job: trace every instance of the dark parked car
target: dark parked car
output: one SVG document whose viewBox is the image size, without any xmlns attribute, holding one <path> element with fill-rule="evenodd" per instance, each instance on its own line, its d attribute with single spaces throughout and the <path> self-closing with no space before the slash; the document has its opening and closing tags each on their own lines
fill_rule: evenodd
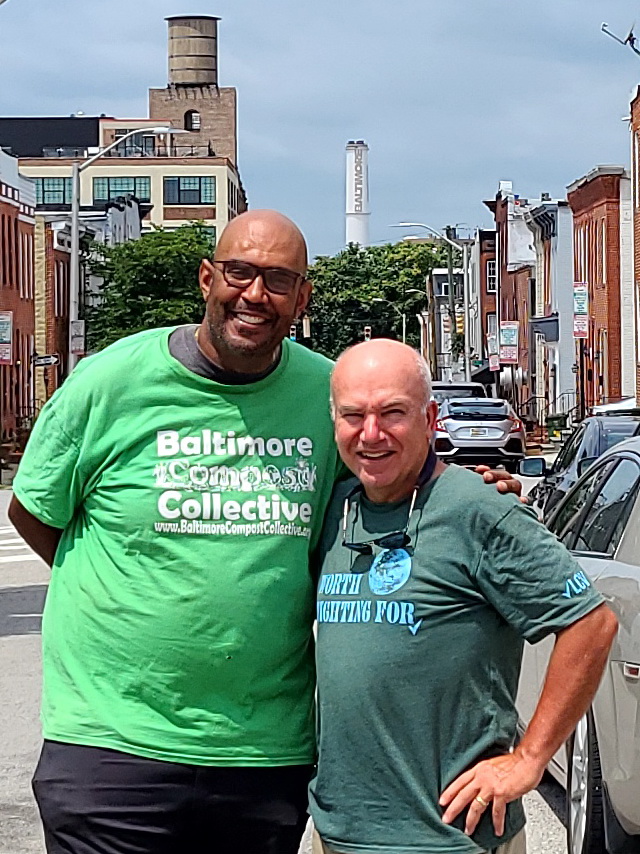
<svg viewBox="0 0 640 854">
<path fill-rule="evenodd" d="M 536 473 L 544 478 L 528 493 L 538 511 L 545 520 L 562 498 L 577 481 L 581 475 L 600 455 L 620 442 L 634 436 L 640 435 L 640 415 L 620 414 L 611 413 L 588 417 L 578 425 L 562 446 L 553 465 L 549 469 L 542 458 L 529 458 L 527 466 L 537 463 L 540 469 Z"/>
</svg>

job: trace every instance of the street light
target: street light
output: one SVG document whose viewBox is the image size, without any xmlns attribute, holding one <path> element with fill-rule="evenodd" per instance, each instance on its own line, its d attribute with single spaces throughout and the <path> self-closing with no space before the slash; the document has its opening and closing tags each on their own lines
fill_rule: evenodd
<svg viewBox="0 0 640 854">
<path fill-rule="evenodd" d="M 413 222 L 401 222 L 389 226 L 397 228 L 422 228 L 441 239 L 458 250 L 462 249 L 463 255 L 463 297 L 465 332 L 464 337 L 464 364 L 465 378 L 467 382 L 471 381 L 470 329 L 470 302 L 469 261 L 469 240 L 455 241 L 425 223 Z M 453 288 L 453 281 L 448 285 Z"/>
<path fill-rule="evenodd" d="M 79 291 L 80 277 L 80 173 L 129 138 L 143 132 L 158 136 L 188 133 L 186 130 L 176 129 L 166 126 L 158 126 L 150 128 L 137 128 L 126 133 L 100 151 L 81 163 L 74 159 L 72 165 L 71 233 L 70 262 L 69 330 L 67 375 L 77 363 L 76 354 L 72 353 L 72 337 L 73 323 L 78 320 L 80 297 Z"/>
<path fill-rule="evenodd" d="M 392 301 L 382 298 L 373 298 L 372 302 L 386 303 L 392 307 L 400 316 L 402 320 L 402 343 L 406 343 L 406 314 L 404 310 L 402 312 Z M 413 288 L 403 291 L 403 295 L 410 293 L 417 293 L 422 295 L 422 291 Z"/>
</svg>

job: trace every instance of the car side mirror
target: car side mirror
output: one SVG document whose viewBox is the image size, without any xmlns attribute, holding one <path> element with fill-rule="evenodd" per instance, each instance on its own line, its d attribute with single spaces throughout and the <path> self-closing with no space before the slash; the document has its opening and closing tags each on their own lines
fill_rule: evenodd
<svg viewBox="0 0 640 854">
<path fill-rule="evenodd" d="M 520 460 L 518 467 L 518 473 L 523 476 L 530 477 L 544 477 L 548 471 L 544 457 L 541 456 L 537 457 L 530 457 Z"/>
<path fill-rule="evenodd" d="M 577 467 L 577 471 L 578 477 L 581 477 L 584 472 L 597 460 L 597 457 L 583 457 L 578 463 Z"/>
</svg>

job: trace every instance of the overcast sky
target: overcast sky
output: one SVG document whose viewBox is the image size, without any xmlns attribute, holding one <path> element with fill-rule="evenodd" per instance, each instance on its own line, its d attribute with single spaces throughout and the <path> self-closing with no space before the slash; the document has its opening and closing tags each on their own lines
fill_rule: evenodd
<svg viewBox="0 0 640 854">
<path fill-rule="evenodd" d="M 147 88 L 166 85 L 166 15 L 189 13 L 221 16 L 219 34 L 220 84 L 238 87 L 240 169 L 251 207 L 272 207 L 287 213 L 303 227 L 313 254 L 337 252 L 344 241 L 344 146 L 349 138 L 365 138 L 370 145 L 371 243 L 398 238 L 388 225 L 399 220 L 418 220 L 439 228 L 448 223 L 491 225 L 481 200 L 494 196 L 500 179 L 512 179 L 516 193 L 532 198 L 545 191 L 561 197 L 566 185 L 599 163 L 627 163 L 629 96 L 640 81 L 640 58 L 599 32 L 602 20 L 623 37 L 637 16 L 640 37 L 640 3 L 624 0 L 325 0 L 61 0 L 8 0 L 0 6 L 0 113 L 4 115 L 66 115 L 82 109 L 87 115 L 147 116 Z"/>
</svg>

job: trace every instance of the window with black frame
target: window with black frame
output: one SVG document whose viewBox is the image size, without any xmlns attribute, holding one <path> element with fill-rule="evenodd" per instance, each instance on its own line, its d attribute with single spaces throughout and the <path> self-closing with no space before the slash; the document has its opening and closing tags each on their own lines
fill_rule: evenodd
<svg viewBox="0 0 640 854">
<path fill-rule="evenodd" d="M 36 193 L 36 204 L 44 206 L 49 205 L 70 205 L 72 201 L 72 178 L 60 177 L 53 177 L 49 178 L 36 178 L 32 179 L 35 185 Z"/>
<path fill-rule="evenodd" d="M 104 205 L 109 201 L 122 196 L 133 195 L 141 202 L 150 202 L 150 176 L 123 176 L 121 177 L 94 177 L 93 182 L 93 202 L 95 206 Z"/>
<path fill-rule="evenodd" d="M 164 177 L 164 205 L 214 205 L 216 200 L 216 180 L 214 176 L 186 176 L 182 177 Z"/>
</svg>

